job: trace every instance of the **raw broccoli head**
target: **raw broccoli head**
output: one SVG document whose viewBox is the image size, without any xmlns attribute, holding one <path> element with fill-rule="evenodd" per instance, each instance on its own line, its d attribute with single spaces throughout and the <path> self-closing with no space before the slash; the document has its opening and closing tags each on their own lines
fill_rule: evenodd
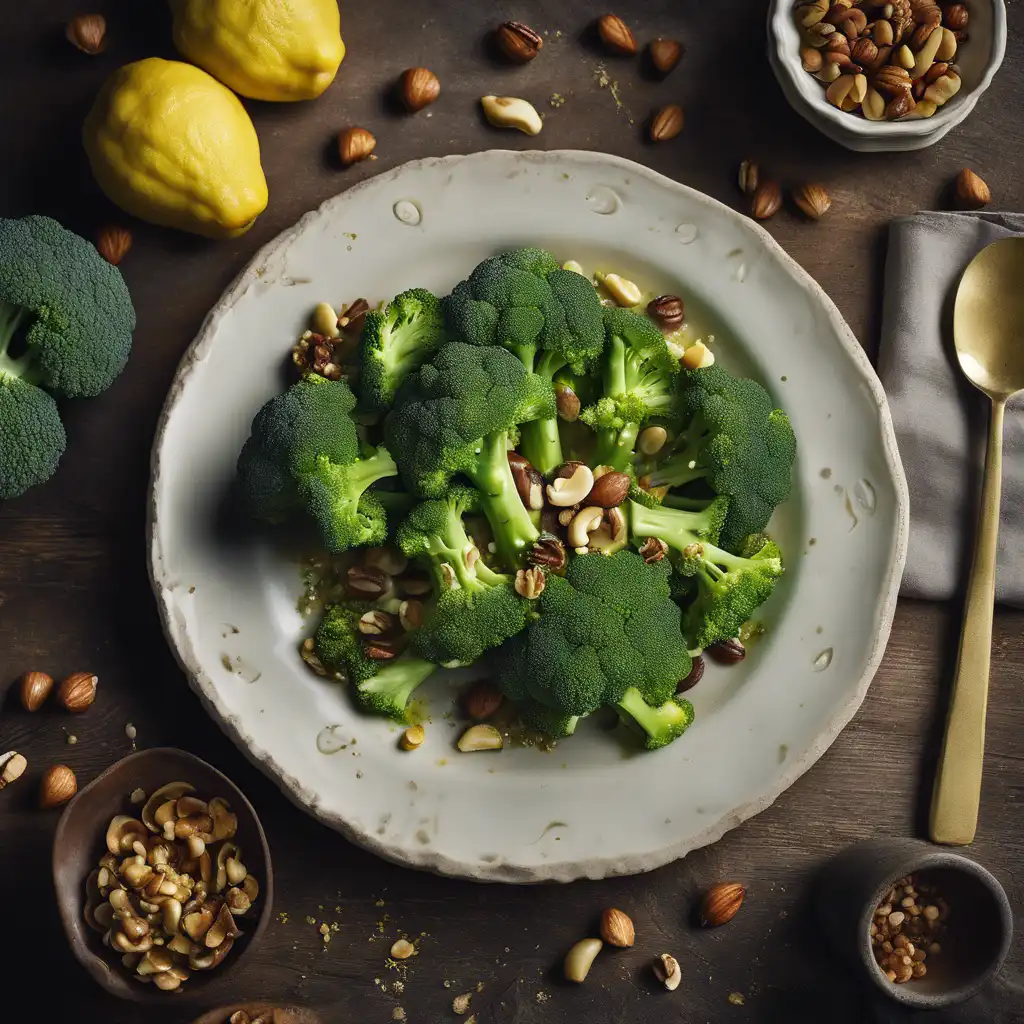
<svg viewBox="0 0 1024 1024">
<path fill-rule="evenodd" d="M 703 649 L 718 641 L 738 637 L 741 626 L 770 595 L 783 571 L 781 555 L 777 546 L 766 538 L 760 537 L 744 547 L 746 554 L 735 555 L 708 543 L 696 542 L 683 549 L 679 569 L 685 574 L 694 576 L 697 583 L 696 597 L 684 614 L 684 632 L 691 647 Z"/>
<path fill-rule="evenodd" d="M 453 488 L 444 499 L 429 500 L 414 508 L 397 532 L 397 542 L 406 555 L 424 561 L 434 581 L 434 601 L 423 625 L 411 635 L 411 648 L 414 654 L 442 665 L 468 665 L 476 661 L 489 649 L 499 645 L 522 630 L 526 624 L 530 604 L 516 593 L 512 577 L 493 571 L 484 562 L 478 549 L 465 531 L 462 516 L 478 504 L 478 494 L 469 488 Z"/>
<path fill-rule="evenodd" d="M 30 216 L 15 220 L 0 219 L 0 499 L 12 498 L 53 476 L 67 441 L 56 405 L 50 394 L 69 397 L 92 397 L 106 390 L 122 370 L 129 354 L 136 315 L 121 274 L 101 257 L 91 244 L 46 216 Z"/>
<path fill-rule="evenodd" d="M 254 517 L 273 523 L 279 523 L 301 511 L 307 512 L 318 525 L 329 551 L 340 552 L 359 545 L 379 543 L 387 533 L 385 506 L 367 489 L 378 479 L 396 475 L 397 468 L 383 447 L 367 458 L 361 457 L 359 436 L 349 415 L 356 401 L 347 384 L 312 375 L 292 385 L 289 390 L 267 402 L 253 420 L 251 435 L 242 448 L 238 464 L 238 476 L 244 502 Z"/>
<path fill-rule="evenodd" d="M 381 412 L 390 407 L 398 388 L 407 376 L 429 359 L 445 341 L 444 320 L 439 300 L 426 289 L 415 288 L 399 294 L 382 310 L 374 310 L 366 314 L 359 350 L 359 386 L 361 402 L 370 410 Z"/>
<path fill-rule="evenodd" d="M 720 540 L 726 548 L 735 549 L 747 535 L 764 529 L 776 507 L 788 497 L 796 451 L 795 437 L 785 412 L 774 408 L 766 390 L 753 380 L 734 377 L 717 364 L 683 374 L 681 393 L 686 428 L 676 442 L 676 451 L 650 474 L 653 485 L 681 486 L 703 479 L 715 493 L 730 497 L 730 509 Z"/>
<path fill-rule="evenodd" d="M 629 465 L 640 426 L 651 418 L 673 416 L 677 406 L 676 379 L 679 373 L 679 364 L 670 351 L 660 330 L 649 318 L 632 310 L 615 308 L 604 310 L 607 339 L 603 375 L 603 397 L 583 411 L 580 418 L 598 433 L 598 444 L 591 461 L 623 470 Z"/>
<path fill-rule="evenodd" d="M 526 370 L 522 363 L 504 348 L 449 343 L 407 379 L 383 425 L 388 449 L 396 454 L 402 475 L 410 490 L 427 497 L 443 495 L 454 475 L 465 474 L 479 492 L 480 507 L 488 519 L 501 563 L 510 569 L 539 534 L 517 493 L 508 462 L 509 435 L 523 422 L 555 414 L 555 403 L 552 383 Z"/>
<path fill-rule="evenodd" d="M 694 710 L 690 701 L 678 695 L 670 697 L 659 705 L 653 707 L 645 700 L 642 692 L 636 688 L 630 688 L 616 706 L 620 718 L 629 728 L 640 736 L 647 750 L 660 749 L 677 739 L 694 722 Z"/>
<path fill-rule="evenodd" d="M 374 606 L 367 602 L 350 601 L 331 606 L 327 610 L 316 634 L 315 652 L 325 667 L 344 676 L 350 685 L 356 705 L 366 712 L 385 716 L 400 721 L 404 720 L 412 693 L 438 668 L 433 663 L 405 654 L 388 661 L 374 660 L 365 653 L 358 627 L 360 617 Z"/>
<path fill-rule="evenodd" d="M 692 664 L 680 630 L 680 612 L 669 596 L 669 565 L 661 563 L 648 565 L 634 553 L 624 550 L 607 557 L 592 553 L 571 559 L 564 578 L 549 576 L 539 601 L 539 617 L 502 649 L 499 671 L 502 690 L 513 701 L 536 701 L 566 716 L 583 716 L 603 705 L 615 705 L 632 686 L 638 688 L 647 702 L 657 705 L 672 697 L 678 682 L 688 674 Z"/>
<path fill-rule="evenodd" d="M 529 248 L 502 253 L 479 264 L 468 279 L 456 286 L 444 304 L 448 324 L 457 335 L 472 344 L 508 347 L 531 371 L 539 360 L 545 365 L 535 367 L 549 378 L 561 367 L 569 364 L 579 372 L 602 351 L 604 340 L 600 302 L 592 285 L 582 275 L 561 269 L 553 255 L 541 249 Z"/>
</svg>

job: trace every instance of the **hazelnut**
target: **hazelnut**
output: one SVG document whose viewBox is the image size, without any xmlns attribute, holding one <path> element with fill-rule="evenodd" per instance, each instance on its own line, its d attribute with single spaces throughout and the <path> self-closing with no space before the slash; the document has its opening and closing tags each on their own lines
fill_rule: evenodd
<svg viewBox="0 0 1024 1024">
<path fill-rule="evenodd" d="M 962 4 L 952 4 L 946 6 L 942 12 L 944 25 L 949 29 L 955 32 L 963 31 L 967 28 L 969 21 L 969 11 L 966 5 Z"/>
<path fill-rule="evenodd" d="M 406 69 L 402 74 L 399 81 L 399 96 L 406 109 L 411 112 L 417 112 L 432 103 L 438 98 L 440 90 L 440 84 L 436 75 L 428 69 L 420 67 Z"/>
<path fill-rule="evenodd" d="M 770 179 L 759 182 L 751 198 L 751 212 L 755 219 L 764 220 L 774 216 L 780 208 L 782 203 L 782 195 L 779 183 Z"/>
<path fill-rule="evenodd" d="M 131 232 L 125 228 L 113 225 L 105 225 L 97 234 L 96 248 L 102 257 L 114 266 L 118 266 L 131 247 L 133 239 Z"/>
<path fill-rule="evenodd" d="M 682 46 L 677 40 L 658 37 L 649 43 L 649 53 L 652 65 L 661 74 L 667 74 L 678 62 L 682 54 Z"/>
<path fill-rule="evenodd" d="M 633 33 L 621 18 L 613 14 L 607 14 L 598 19 L 597 26 L 598 35 L 605 46 L 611 53 L 621 56 L 629 56 L 637 53 L 637 44 Z"/>
<path fill-rule="evenodd" d="M 39 709 L 48 697 L 54 685 L 54 679 L 44 672 L 30 671 L 23 674 L 19 682 L 20 701 L 26 711 L 33 712 Z"/>
<path fill-rule="evenodd" d="M 735 882 L 717 884 L 705 894 L 700 907 L 700 923 L 704 928 L 716 927 L 726 924 L 734 917 L 742 905 L 745 895 L 745 886 Z"/>
<path fill-rule="evenodd" d="M 622 911 L 616 908 L 608 908 L 602 913 L 600 923 L 600 933 L 602 940 L 612 946 L 623 948 L 632 947 L 635 941 L 635 929 L 632 920 Z"/>
<path fill-rule="evenodd" d="M 56 698 L 58 702 L 65 710 L 75 713 L 83 712 L 95 701 L 98 679 L 96 675 L 86 672 L 75 672 L 62 681 L 57 691 Z"/>
<path fill-rule="evenodd" d="M 959 208 L 969 210 L 978 209 L 988 204 L 991 200 L 991 194 L 989 188 L 982 178 L 968 168 L 964 168 L 958 174 L 955 183 L 955 194 L 956 204 Z"/>
<path fill-rule="evenodd" d="M 555 384 L 555 393 L 557 412 L 559 418 L 566 422 L 574 422 L 578 419 L 581 407 L 581 402 L 572 387 L 567 384 L 559 382 Z"/>
<path fill-rule="evenodd" d="M 482 680 L 475 683 L 466 691 L 462 703 L 466 716 L 475 721 L 485 721 L 494 715 L 500 707 L 503 701 L 503 695 L 496 685 L 486 680 Z"/>
<path fill-rule="evenodd" d="M 62 765 L 56 765 L 48 768 L 42 779 L 40 793 L 40 807 L 45 810 L 62 805 L 72 798 L 77 791 L 77 781 L 73 771 L 69 767 Z"/>
<path fill-rule="evenodd" d="M 792 197 L 794 202 L 805 216 L 812 220 L 819 220 L 831 208 L 831 199 L 826 189 L 822 185 L 815 183 L 803 183 L 793 188 Z"/>
<path fill-rule="evenodd" d="M 91 55 L 100 54 L 106 47 L 106 20 L 101 14 L 84 14 L 76 17 L 69 22 L 65 31 L 66 39 L 82 52 Z"/>
<path fill-rule="evenodd" d="M 534 59 L 543 45 L 543 39 L 538 33 L 526 24 L 516 21 L 507 21 L 498 27 L 494 35 L 495 43 L 500 51 L 511 61 L 515 63 L 526 63 Z"/>
<path fill-rule="evenodd" d="M 338 136 L 338 150 L 342 164 L 347 167 L 357 162 L 367 159 L 372 153 L 376 145 L 376 138 L 365 128 L 355 126 L 344 130 Z"/>
<path fill-rule="evenodd" d="M 666 141 L 678 136 L 682 130 L 684 123 L 684 113 L 682 107 L 676 104 L 671 104 L 662 108 L 654 114 L 649 128 L 650 139 L 655 142 Z"/>
</svg>

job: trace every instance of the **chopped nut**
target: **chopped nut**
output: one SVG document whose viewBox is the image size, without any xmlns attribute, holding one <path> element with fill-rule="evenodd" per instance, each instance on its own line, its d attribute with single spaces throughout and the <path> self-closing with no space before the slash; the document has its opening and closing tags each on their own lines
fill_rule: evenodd
<svg viewBox="0 0 1024 1024">
<path fill-rule="evenodd" d="M 654 962 L 652 966 L 656 977 L 669 992 L 677 989 L 681 981 L 681 971 L 676 958 L 664 952 Z"/>
<path fill-rule="evenodd" d="M 377 609 L 372 609 L 361 616 L 358 622 L 358 632 L 365 636 L 381 637 L 389 635 L 395 632 L 395 618 L 387 612 Z"/>
<path fill-rule="evenodd" d="M 402 938 L 394 942 L 390 950 L 390 956 L 396 960 L 404 960 L 416 954 L 416 950 L 414 945 L 406 939 Z"/>
<path fill-rule="evenodd" d="M 21 777 L 27 767 L 27 759 L 19 753 L 10 751 L 0 756 L 0 763 L 3 767 L 0 773 L 0 790 Z"/>
<path fill-rule="evenodd" d="M 598 282 L 607 290 L 618 306 L 623 307 L 632 307 L 638 305 L 642 300 L 642 293 L 639 287 L 633 282 L 614 273 L 596 275 Z"/>
<path fill-rule="evenodd" d="M 509 451 L 508 459 L 513 479 L 521 501 L 526 508 L 533 510 L 541 510 L 544 506 L 544 479 L 537 470 L 525 457 L 514 451 Z"/>
<path fill-rule="evenodd" d="M 558 572 L 564 569 L 567 563 L 567 557 L 565 546 L 559 538 L 549 533 L 542 533 L 526 556 L 531 565 L 547 567 L 550 571 Z"/>
<path fill-rule="evenodd" d="M 699 340 L 686 349 L 681 360 L 683 367 L 688 370 L 694 370 L 706 367 L 714 364 L 715 358 L 710 348 Z"/>
<path fill-rule="evenodd" d="M 409 727 L 403 732 L 400 742 L 402 749 L 407 751 L 411 751 L 421 746 L 425 739 L 425 731 L 422 725 L 417 724 Z"/>
<path fill-rule="evenodd" d="M 639 553 L 646 563 L 651 564 L 662 560 L 668 554 L 668 545 L 658 537 L 647 537 L 639 549 Z"/>
<path fill-rule="evenodd" d="M 452 1002 L 452 1009 L 454 1013 L 461 1016 L 467 1013 L 469 1008 L 472 997 L 472 993 L 464 993 L 455 997 Z"/>
<path fill-rule="evenodd" d="M 399 606 L 399 619 L 402 629 L 408 632 L 418 629 L 424 621 L 424 606 L 422 602 L 414 599 L 410 599 L 401 602 Z"/>
<path fill-rule="evenodd" d="M 462 752 L 471 752 L 502 749 L 503 743 L 501 734 L 494 726 L 486 724 L 479 724 L 471 727 L 463 733 L 458 742 L 458 749 Z"/>
<path fill-rule="evenodd" d="M 540 568 L 531 568 L 525 570 L 519 569 L 516 574 L 514 586 L 515 590 L 521 597 L 531 600 L 539 598 L 545 587 L 545 574 Z"/>
</svg>

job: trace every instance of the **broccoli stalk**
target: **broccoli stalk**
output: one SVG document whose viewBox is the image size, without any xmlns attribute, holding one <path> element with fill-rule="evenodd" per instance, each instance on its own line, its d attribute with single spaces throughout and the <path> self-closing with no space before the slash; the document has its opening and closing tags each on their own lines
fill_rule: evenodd
<svg viewBox="0 0 1024 1024">
<path fill-rule="evenodd" d="M 642 736 L 647 750 L 658 749 L 667 745 L 682 735 L 694 720 L 693 706 L 689 701 L 679 696 L 674 696 L 654 708 L 646 702 L 640 689 L 632 686 L 615 705 L 621 720 L 633 731 Z"/>
<path fill-rule="evenodd" d="M 353 692 L 357 705 L 364 711 L 404 722 L 408 711 L 408 704 L 415 690 L 439 668 L 436 664 L 417 657 L 402 656 L 387 663 L 374 675 L 358 683 Z"/>
<path fill-rule="evenodd" d="M 411 634 L 412 653 L 449 667 L 472 664 L 487 651 L 524 629 L 530 604 L 515 593 L 513 577 L 495 571 L 484 562 L 479 550 L 466 532 L 461 516 L 484 502 L 477 491 L 455 487 L 442 499 L 427 501 L 416 507 L 399 528 L 396 539 L 403 552 L 410 558 L 418 558 L 425 562 L 434 582 L 435 601 L 423 625 Z"/>
<path fill-rule="evenodd" d="M 607 338 L 603 376 L 603 397 L 582 412 L 581 419 L 597 431 L 597 442 L 590 461 L 595 465 L 608 465 L 617 470 L 626 470 L 631 463 L 638 434 L 643 423 L 653 417 L 672 415 L 676 405 L 675 379 L 680 367 L 669 351 L 662 333 L 649 318 L 627 309 L 605 310 Z"/>
<path fill-rule="evenodd" d="M 699 511 L 687 511 L 658 505 L 651 501 L 629 500 L 630 531 L 634 539 L 657 537 L 676 550 L 681 551 L 696 541 L 716 542 L 728 513 L 729 502 L 727 498 L 716 498 Z"/>
</svg>

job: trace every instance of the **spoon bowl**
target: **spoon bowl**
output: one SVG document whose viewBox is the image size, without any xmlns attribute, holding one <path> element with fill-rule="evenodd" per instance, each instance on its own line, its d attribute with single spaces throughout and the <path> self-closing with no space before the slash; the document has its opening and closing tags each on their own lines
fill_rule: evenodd
<svg viewBox="0 0 1024 1024">
<path fill-rule="evenodd" d="M 961 369 L 970 382 L 994 400 L 1007 398 L 1024 388 L 1024 237 L 1016 236 L 1002 239 L 990 244 L 975 257 L 964 272 L 957 294 L 954 313 L 954 342 Z"/>
<path fill-rule="evenodd" d="M 991 414 L 976 542 L 966 596 L 959 654 L 931 806 L 930 835 L 935 842 L 953 845 L 969 845 L 976 832 L 980 801 L 990 661 L 1001 487 L 1004 410 L 1008 399 L 1024 388 L 1024 237 L 1007 237 L 988 245 L 969 263 L 960 282 L 954 310 L 954 341 L 960 367 L 969 381 L 991 399 Z"/>
</svg>

